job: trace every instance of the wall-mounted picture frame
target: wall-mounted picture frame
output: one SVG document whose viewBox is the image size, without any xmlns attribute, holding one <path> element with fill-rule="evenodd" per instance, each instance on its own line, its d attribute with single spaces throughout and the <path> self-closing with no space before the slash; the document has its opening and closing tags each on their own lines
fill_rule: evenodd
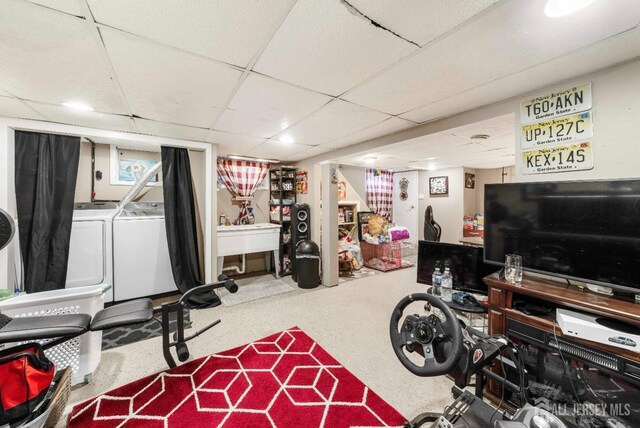
<svg viewBox="0 0 640 428">
<path fill-rule="evenodd" d="M 430 196 L 437 196 L 448 195 L 448 176 L 440 176 L 436 177 L 429 177 L 429 192 Z"/>
<path fill-rule="evenodd" d="M 471 189 L 475 189 L 475 174 L 469 173 L 465 173 L 465 188 Z"/>
<path fill-rule="evenodd" d="M 363 240 L 363 235 L 368 232 L 368 225 L 370 217 L 374 214 L 374 212 L 366 211 L 357 211 L 358 234 L 358 240 L 361 241 Z"/>
</svg>

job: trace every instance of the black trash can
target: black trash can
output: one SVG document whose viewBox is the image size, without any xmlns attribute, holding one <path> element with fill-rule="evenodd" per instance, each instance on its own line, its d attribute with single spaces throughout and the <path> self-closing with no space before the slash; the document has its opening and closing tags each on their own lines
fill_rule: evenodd
<svg viewBox="0 0 640 428">
<path fill-rule="evenodd" d="M 303 240 L 305 241 L 300 241 L 296 247 L 296 258 L 297 282 L 299 287 L 305 289 L 309 289 L 317 287 L 320 283 L 320 258 L 318 245 L 314 242 L 310 240 Z"/>
</svg>

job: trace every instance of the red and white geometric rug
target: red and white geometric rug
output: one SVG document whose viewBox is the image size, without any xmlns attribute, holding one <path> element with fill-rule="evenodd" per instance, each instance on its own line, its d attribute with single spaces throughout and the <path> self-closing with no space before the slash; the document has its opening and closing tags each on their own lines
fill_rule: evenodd
<svg viewBox="0 0 640 428">
<path fill-rule="evenodd" d="M 313 428 L 372 427 L 401 426 L 406 419 L 341 365 L 299 328 L 295 327 L 252 343 L 210 356 L 198 359 L 169 370 L 140 379 L 75 406 L 71 414 L 68 428 L 190 427 Z"/>
</svg>

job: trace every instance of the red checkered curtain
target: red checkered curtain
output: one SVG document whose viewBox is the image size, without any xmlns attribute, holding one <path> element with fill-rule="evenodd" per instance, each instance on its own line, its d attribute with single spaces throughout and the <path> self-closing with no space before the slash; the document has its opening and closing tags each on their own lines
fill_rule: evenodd
<svg viewBox="0 0 640 428">
<path fill-rule="evenodd" d="M 372 211 L 380 215 L 390 222 L 392 218 L 392 211 L 393 173 L 389 171 L 377 169 L 366 169 L 366 192 L 367 204 Z"/>
<path fill-rule="evenodd" d="M 218 175 L 227 188 L 235 198 L 248 198 L 252 197 L 258 187 L 266 177 L 268 173 L 270 165 L 267 163 L 225 159 L 218 159 L 217 166 Z M 241 222 L 241 219 L 248 215 L 247 207 L 252 202 L 249 200 L 241 200 L 241 204 L 239 216 L 234 223 L 237 224 Z"/>
</svg>

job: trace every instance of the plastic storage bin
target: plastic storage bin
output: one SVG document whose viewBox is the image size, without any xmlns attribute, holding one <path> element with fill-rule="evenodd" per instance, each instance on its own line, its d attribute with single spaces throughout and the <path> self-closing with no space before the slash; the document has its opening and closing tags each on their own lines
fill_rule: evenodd
<svg viewBox="0 0 640 428">
<path fill-rule="evenodd" d="M 0 302 L 0 312 L 14 318 L 40 316 L 85 313 L 93 316 L 100 310 L 104 308 L 104 293 L 111 288 L 109 284 L 98 285 L 57 290 L 28 294 L 23 294 Z M 46 355 L 55 365 L 57 370 L 61 370 L 70 366 L 72 370 L 71 384 L 74 385 L 89 381 L 91 375 L 98 365 L 101 358 L 101 350 L 102 332 L 88 332 L 80 336 L 56 346 L 46 351 Z"/>
</svg>

